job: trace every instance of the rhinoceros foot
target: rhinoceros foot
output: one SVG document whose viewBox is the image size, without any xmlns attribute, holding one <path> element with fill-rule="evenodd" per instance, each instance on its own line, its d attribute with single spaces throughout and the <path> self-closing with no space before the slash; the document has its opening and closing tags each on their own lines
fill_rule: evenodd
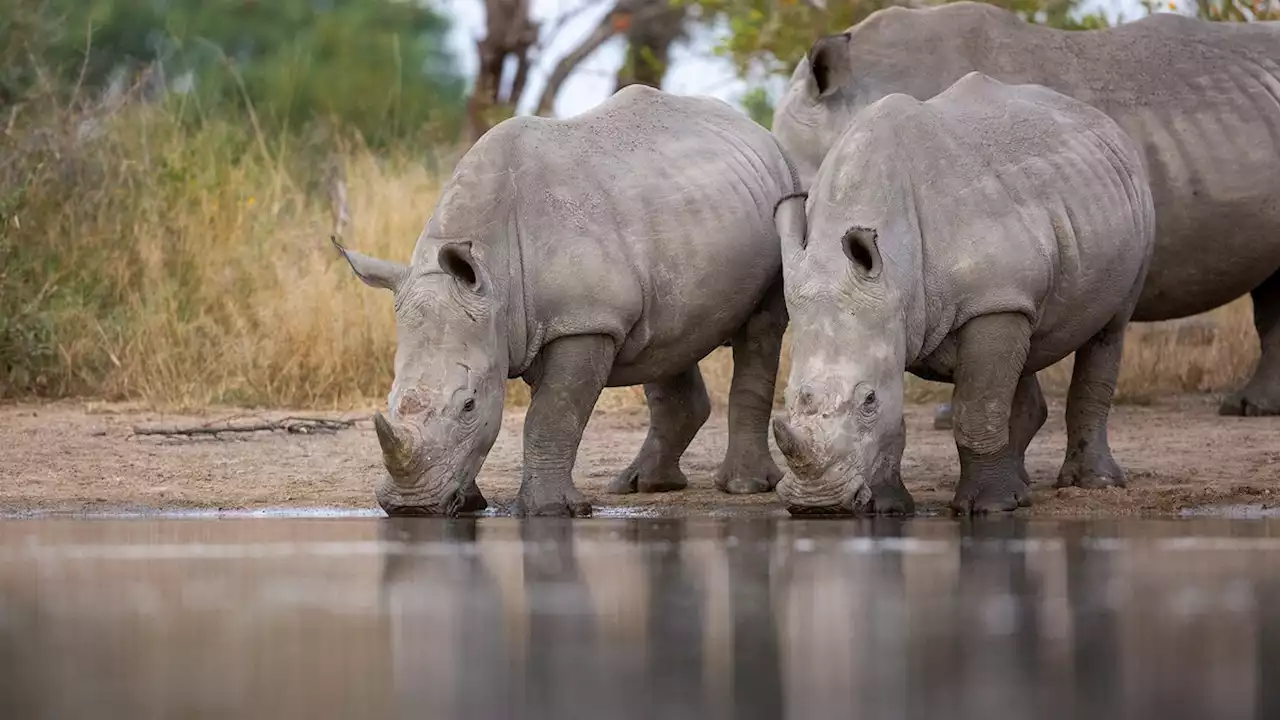
<svg viewBox="0 0 1280 720">
<path fill-rule="evenodd" d="M 654 493 L 676 491 L 684 489 L 688 486 L 688 479 L 678 466 L 670 464 L 663 466 L 638 460 L 611 481 L 605 491 L 611 494 Z"/>
<path fill-rule="evenodd" d="M 489 505 L 486 499 L 475 484 L 471 483 L 463 487 L 455 497 L 455 513 L 460 514 L 478 513 L 487 509 Z"/>
<path fill-rule="evenodd" d="M 980 455 L 965 448 L 959 448 L 961 477 L 950 505 L 951 509 L 957 514 L 981 514 L 1013 511 L 1021 507 L 1028 507 L 1031 503 L 1030 489 L 1021 476 L 1019 464 L 1011 448 L 1007 447 L 988 455 Z"/>
<path fill-rule="evenodd" d="M 773 491 L 784 475 L 770 456 L 754 457 L 749 454 L 727 457 L 716 474 L 715 487 L 726 494 L 740 495 L 765 493 Z"/>
<path fill-rule="evenodd" d="M 1108 450 L 1093 452 L 1086 449 L 1076 452 L 1069 451 L 1054 486 L 1056 488 L 1077 487 L 1085 489 L 1101 489 L 1109 487 L 1125 487 L 1127 483 L 1125 475 Z"/>
<path fill-rule="evenodd" d="M 569 482 L 557 483 L 540 484 L 533 488 L 523 485 L 511 509 L 512 514 L 518 517 L 541 516 L 586 518 L 592 515 L 591 502 Z"/>
<path fill-rule="evenodd" d="M 877 515 L 906 516 L 914 515 L 914 500 L 899 477 L 891 481 L 873 485 L 871 489 L 873 495 L 867 512 Z"/>
<path fill-rule="evenodd" d="M 1225 398 L 1219 408 L 1219 415 L 1226 416 L 1257 417 L 1280 415 L 1280 391 L 1269 394 L 1246 387 L 1245 389 L 1232 393 Z"/>
</svg>

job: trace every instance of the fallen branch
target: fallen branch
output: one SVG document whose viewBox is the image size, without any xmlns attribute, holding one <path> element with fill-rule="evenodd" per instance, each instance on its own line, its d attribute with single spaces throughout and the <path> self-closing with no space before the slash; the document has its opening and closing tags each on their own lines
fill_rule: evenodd
<svg viewBox="0 0 1280 720">
<path fill-rule="evenodd" d="M 369 418 L 340 419 L 298 417 L 291 416 L 275 420 L 261 419 L 246 423 L 233 424 L 232 419 L 226 419 L 195 426 L 162 426 L 146 427 L 134 426 L 133 435 L 162 436 L 183 436 L 192 437 L 204 435 L 216 437 L 223 433 L 246 433 L 282 430 L 291 434 L 335 433 L 339 430 L 353 428 L 358 421 Z"/>
</svg>

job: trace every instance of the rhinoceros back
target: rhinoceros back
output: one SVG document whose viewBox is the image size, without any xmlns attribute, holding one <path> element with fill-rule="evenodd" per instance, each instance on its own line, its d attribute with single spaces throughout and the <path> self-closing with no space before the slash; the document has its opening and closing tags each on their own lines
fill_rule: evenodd
<svg viewBox="0 0 1280 720">
<path fill-rule="evenodd" d="M 507 143 L 515 203 L 515 225 L 523 251 L 526 290 L 535 300 L 543 324 L 557 332 L 609 332 L 620 342 L 619 361 L 624 364 L 646 353 L 685 352 L 690 327 L 708 328 L 716 346 L 726 340 L 729 329 L 741 323 L 781 271 L 781 254 L 771 212 L 779 199 L 799 186 L 784 154 L 770 132 L 719 100 L 678 96 L 632 85 L 590 111 L 564 120 L 522 119 Z"/>
<path fill-rule="evenodd" d="M 1154 223 L 1153 204 L 1136 147 L 1117 124 L 1093 108 L 1042 87 L 1005 85 L 974 72 L 925 103 L 901 94 L 885 98 L 858 114 L 833 154 L 845 167 L 876 168 L 873 172 L 849 172 L 869 176 L 863 189 L 850 195 L 872 199 L 854 211 L 873 218 L 882 206 L 910 216 L 908 221 L 882 216 L 877 222 L 886 227 L 910 228 L 915 239 L 890 241 L 919 246 L 918 265 L 929 330 L 921 352 L 931 354 L 953 330 L 976 316 L 1010 312 L 1026 314 L 1046 340 L 1036 352 L 1047 357 L 1069 353 L 1134 299 L 1150 257 Z M 824 193 L 833 171 L 824 165 L 814 188 Z M 897 187 L 897 198 L 887 201 L 877 187 Z M 909 250 L 885 248 L 886 254 L 909 258 Z"/>
</svg>

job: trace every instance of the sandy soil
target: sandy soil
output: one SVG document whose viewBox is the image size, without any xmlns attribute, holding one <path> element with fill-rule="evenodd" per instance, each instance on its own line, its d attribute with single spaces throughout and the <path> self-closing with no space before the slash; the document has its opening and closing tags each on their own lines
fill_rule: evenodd
<svg viewBox="0 0 1280 720">
<path fill-rule="evenodd" d="M 164 415 L 117 406 L 62 402 L 52 405 L 0 405 L 0 510 L 11 513 L 42 511 L 128 511 L 193 508 L 338 507 L 375 509 L 371 488 L 381 464 L 371 422 L 327 436 L 269 433 L 197 439 L 132 436 L 134 425 L 197 424 L 230 416 L 234 411 L 212 409 L 198 416 Z M 1216 398 L 1184 396 L 1149 406 L 1120 406 L 1113 411 L 1112 447 L 1131 477 L 1129 488 L 1098 491 L 1052 489 L 1065 444 L 1061 401 L 1051 403 L 1050 419 L 1029 451 L 1028 466 L 1035 487 L 1032 507 L 1022 513 L 1058 516 L 1166 515 L 1208 505 L 1251 504 L 1262 508 L 1280 506 L 1280 418 L 1224 418 L 1216 415 Z M 682 514 L 781 512 L 773 496 L 729 497 L 712 489 L 712 477 L 726 445 L 725 410 L 718 407 L 687 453 L 682 464 L 692 483 L 687 491 L 662 495 L 610 496 L 602 492 L 610 477 L 628 464 L 643 440 L 648 413 L 641 409 L 596 412 L 587 430 L 578 459 L 575 479 L 602 515 L 610 508 Z M 949 432 L 932 430 L 932 405 L 908 408 L 908 444 L 902 471 L 923 515 L 943 512 L 959 468 Z M 509 503 L 519 486 L 521 412 L 510 412 L 478 482 L 491 503 Z M 281 417 L 288 413 L 271 412 L 254 417 Z"/>
</svg>

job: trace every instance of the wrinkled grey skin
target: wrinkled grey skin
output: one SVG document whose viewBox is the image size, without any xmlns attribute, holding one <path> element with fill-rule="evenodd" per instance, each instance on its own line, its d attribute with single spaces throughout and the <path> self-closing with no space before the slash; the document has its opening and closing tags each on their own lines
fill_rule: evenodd
<svg viewBox="0 0 1280 720">
<path fill-rule="evenodd" d="M 776 214 L 783 250 L 785 295 L 793 336 L 786 416 L 774 419 L 774 434 L 790 468 L 776 492 L 792 513 L 909 513 L 913 506 L 898 472 L 904 444 L 903 371 L 955 385 L 955 438 L 962 470 L 951 505 L 960 514 L 1005 511 L 1029 504 L 1029 481 L 1023 465 L 1024 451 L 1048 414 L 1034 372 L 1077 352 L 1067 409 L 1068 451 L 1057 484 L 1086 486 L 1125 485 L 1124 473 L 1112 457 L 1107 438 L 1107 419 L 1121 358 L 1123 334 L 1142 287 L 1153 245 L 1154 208 L 1136 146 L 1118 126 L 1098 110 L 1037 85 L 1006 85 L 973 72 L 925 103 L 900 93 L 880 100 L 856 115 L 817 171 L 805 210 L 800 199 L 786 200 Z"/>
<path fill-rule="evenodd" d="M 1064 31 L 1028 24 L 1006 11 L 986 4 L 962 2 L 923 9 L 890 8 L 878 11 L 844 34 L 819 39 L 795 71 L 784 99 L 778 104 L 772 127 L 799 170 L 805 186 L 853 113 L 890 93 L 901 92 L 924 101 L 972 70 L 1004 82 L 1040 84 L 1097 107 L 1119 123 L 1138 144 L 1157 210 L 1157 245 L 1146 284 L 1132 319 L 1136 321 L 1168 320 L 1206 312 L 1250 292 L 1263 354 L 1251 380 L 1223 401 L 1220 412 L 1229 415 L 1280 415 L 1280 202 L 1280 23 L 1215 23 L 1162 13 L 1102 31 Z"/>
<path fill-rule="evenodd" d="M 786 312 L 781 287 L 781 257 L 772 213 L 777 202 L 799 185 L 774 136 L 719 100 L 673 96 L 644 86 L 630 86 L 589 112 L 564 120 L 520 116 L 495 126 L 460 160 L 406 266 L 345 251 L 353 270 L 370 285 L 394 290 L 399 341 L 388 417 L 375 419 L 387 474 L 376 488 L 377 500 L 388 514 L 456 514 L 488 506 L 474 481 L 501 425 L 506 378 L 522 377 L 534 390 L 524 426 L 524 469 L 515 514 L 586 516 L 591 508 L 570 477 L 582 432 L 603 387 L 644 383 L 651 416 L 650 431 L 634 462 L 608 488 L 614 493 L 674 491 L 687 485 L 678 460 L 711 411 L 697 362 L 720 345 L 732 344 L 734 369 L 729 406 L 730 442 L 715 484 L 728 493 L 770 492 L 782 476 L 767 449 L 768 426 Z"/>
</svg>

